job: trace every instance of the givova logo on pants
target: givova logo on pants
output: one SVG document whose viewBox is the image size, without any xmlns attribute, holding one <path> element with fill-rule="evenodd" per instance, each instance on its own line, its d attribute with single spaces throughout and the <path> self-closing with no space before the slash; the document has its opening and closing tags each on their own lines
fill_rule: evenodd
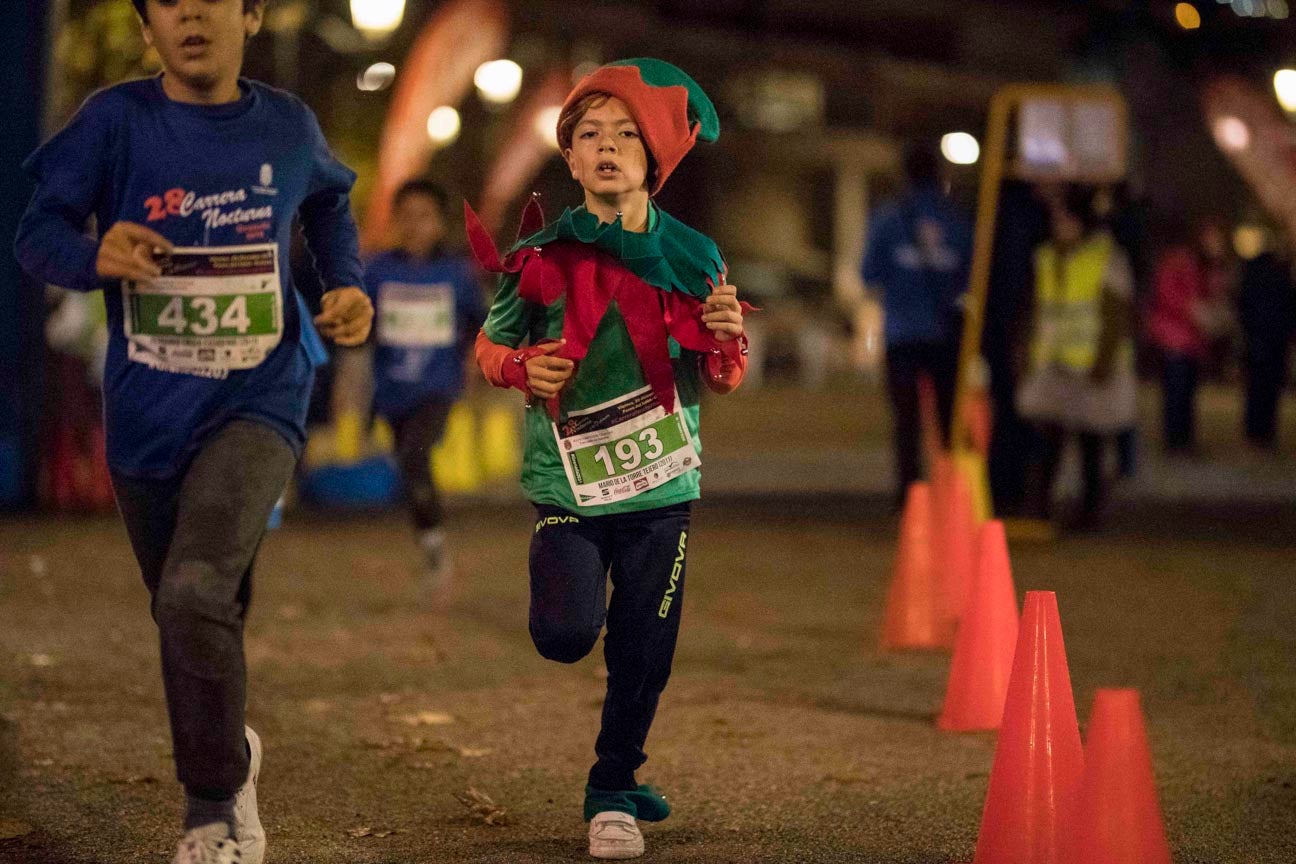
<svg viewBox="0 0 1296 864">
<path fill-rule="evenodd" d="M 668 586 L 660 606 L 658 616 L 663 619 L 667 617 L 678 587 L 679 578 L 682 572 L 685 556 L 687 532 L 682 531 L 678 543 L 678 552 L 673 564 Z"/>
<path fill-rule="evenodd" d="M 538 533 L 543 528 L 556 525 L 569 524 L 579 524 L 579 518 L 574 516 L 548 516 L 537 521 L 535 528 L 535 533 Z"/>
</svg>

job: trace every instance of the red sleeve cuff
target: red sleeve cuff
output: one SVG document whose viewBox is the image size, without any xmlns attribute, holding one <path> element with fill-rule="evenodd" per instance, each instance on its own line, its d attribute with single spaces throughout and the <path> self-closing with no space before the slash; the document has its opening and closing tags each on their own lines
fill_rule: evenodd
<svg viewBox="0 0 1296 864">
<path fill-rule="evenodd" d="M 738 387 L 744 377 L 747 365 L 748 341 L 745 333 L 734 339 L 719 343 L 706 354 L 703 363 L 703 371 L 708 388 L 717 393 L 724 394 L 731 392 Z"/>
</svg>

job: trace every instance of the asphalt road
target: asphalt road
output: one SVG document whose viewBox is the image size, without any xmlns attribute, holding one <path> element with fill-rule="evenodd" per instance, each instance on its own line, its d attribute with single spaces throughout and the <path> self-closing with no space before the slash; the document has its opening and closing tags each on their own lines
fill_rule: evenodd
<svg viewBox="0 0 1296 864">
<path fill-rule="evenodd" d="M 399 514 L 331 521 L 296 513 L 264 545 L 247 641 L 251 674 L 250 719 L 267 746 L 260 795 L 272 862 L 427 863 L 586 861 L 580 806 L 604 686 L 598 654 L 570 667 L 538 658 L 527 637 L 525 558 L 531 515 L 521 506 L 457 509 L 451 526 L 458 572 L 455 599 L 443 614 L 420 609 L 411 579 L 417 556 Z M 667 791 L 677 813 L 646 831 L 649 862 L 948 862 L 971 860 L 995 742 L 992 735 L 945 735 L 934 729 L 948 662 L 941 654 L 881 654 L 876 642 L 895 533 L 877 498 L 815 496 L 766 500 L 712 498 L 696 510 L 680 649 L 640 777 Z M 1179 864 L 1296 861 L 1296 573 L 1292 518 L 1277 506 L 1128 505 L 1104 533 L 1013 549 L 1017 589 L 1056 589 L 1081 725 L 1099 685 L 1141 689 L 1169 839 Z M 176 839 L 182 801 L 172 773 L 153 624 L 124 535 L 114 519 L 28 519 L 0 521 L 0 862 L 70 864 L 167 861 Z M 488 796 L 504 815 L 497 825 L 459 802 L 470 789 Z"/>
</svg>

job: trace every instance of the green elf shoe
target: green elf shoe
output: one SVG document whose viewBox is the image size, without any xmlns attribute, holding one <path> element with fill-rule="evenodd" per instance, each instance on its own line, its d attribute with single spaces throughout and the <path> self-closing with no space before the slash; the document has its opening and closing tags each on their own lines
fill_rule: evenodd
<svg viewBox="0 0 1296 864">
<path fill-rule="evenodd" d="M 606 811 L 624 812 L 643 822 L 659 822 L 665 820 L 670 814 L 670 807 L 665 797 L 650 785 L 642 784 L 635 790 L 599 790 L 587 785 L 585 790 L 584 817 L 587 822 L 597 814 Z"/>
</svg>

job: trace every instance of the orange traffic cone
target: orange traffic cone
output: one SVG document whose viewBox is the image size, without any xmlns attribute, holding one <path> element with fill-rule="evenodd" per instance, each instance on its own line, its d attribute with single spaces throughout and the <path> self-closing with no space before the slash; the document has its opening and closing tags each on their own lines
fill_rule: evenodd
<svg viewBox="0 0 1296 864">
<path fill-rule="evenodd" d="M 937 725 L 944 731 L 998 730 L 1002 719 L 1019 627 L 1017 607 L 1003 523 L 996 520 L 986 523 L 981 529 L 978 544 L 978 564 L 972 597 L 959 629 L 949 674 L 944 708 Z"/>
<path fill-rule="evenodd" d="M 1083 773 L 1083 757 L 1055 594 L 1051 592 L 1027 592 L 1020 631 L 973 864 L 1060 864 L 1066 826 L 1063 822 L 1075 804 Z"/>
<path fill-rule="evenodd" d="M 1170 864 L 1171 859 L 1155 787 L 1150 754 L 1137 691 L 1128 689 L 1107 689 L 1097 691 L 1088 730 L 1082 786 L 1069 826 L 1070 843 L 1066 864 Z"/>
<path fill-rule="evenodd" d="M 976 567 L 976 525 L 972 509 L 971 493 L 966 478 L 951 456 L 944 454 L 935 460 L 935 496 L 937 507 L 935 546 L 936 568 L 942 636 L 946 646 L 953 646 L 956 629 L 966 607 Z"/>
<path fill-rule="evenodd" d="M 938 614 L 932 555 L 931 533 L 932 507 L 930 485 L 924 482 L 914 482 L 909 487 L 900 528 L 900 535 L 883 623 L 882 644 L 885 649 L 928 649 L 941 647 L 938 629 Z"/>
</svg>

